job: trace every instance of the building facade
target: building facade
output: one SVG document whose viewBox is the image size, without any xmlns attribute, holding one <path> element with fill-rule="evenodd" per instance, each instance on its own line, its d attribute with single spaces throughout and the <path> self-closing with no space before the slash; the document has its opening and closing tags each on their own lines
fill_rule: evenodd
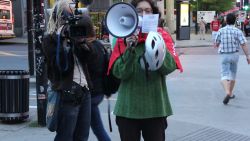
<svg viewBox="0 0 250 141">
<path fill-rule="evenodd" d="M 27 34 L 27 0 L 12 0 L 13 4 L 13 13 L 15 22 L 14 25 L 14 31 L 16 36 L 19 37 L 26 36 Z M 176 27 L 175 22 L 174 5 L 174 1 L 172 0 L 155 0 L 155 1 L 159 7 L 161 12 L 163 16 L 162 17 L 165 21 L 166 25 L 171 33 L 172 33 L 175 31 Z M 129 2 L 132 0 L 94 0 L 93 4 L 89 7 L 91 11 L 98 12 L 105 12 L 113 3 L 122 2 Z M 47 6 L 45 7 L 51 8 L 56 0 L 44 0 L 45 4 L 47 4 Z M 84 5 L 79 5 L 82 6 Z"/>
</svg>

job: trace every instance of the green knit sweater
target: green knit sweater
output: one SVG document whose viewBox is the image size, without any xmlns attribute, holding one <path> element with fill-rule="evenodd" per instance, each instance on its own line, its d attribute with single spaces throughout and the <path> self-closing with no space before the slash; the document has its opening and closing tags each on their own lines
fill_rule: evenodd
<svg viewBox="0 0 250 141">
<path fill-rule="evenodd" d="M 141 69 L 139 62 L 139 57 L 143 54 L 144 48 L 144 44 L 141 44 L 135 48 L 135 53 L 130 50 L 126 50 L 122 57 L 119 57 L 114 64 L 112 69 L 112 73 L 117 77 L 121 79 L 121 83 L 118 91 L 118 95 L 117 100 L 114 111 L 114 115 L 118 116 L 135 119 L 139 119 L 159 117 L 165 117 L 171 115 L 172 111 L 168 96 L 165 78 L 166 75 L 172 72 L 176 69 L 176 64 L 171 54 L 167 51 L 164 62 L 160 69 L 156 71 L 150 71 L 147 79 L 145 70 Z"/>
</svg>

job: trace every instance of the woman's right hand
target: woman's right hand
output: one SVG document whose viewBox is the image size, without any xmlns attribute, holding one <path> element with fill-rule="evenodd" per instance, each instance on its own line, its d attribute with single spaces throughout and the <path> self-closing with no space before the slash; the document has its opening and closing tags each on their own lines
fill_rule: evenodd
<svg viewBox="0 0 250 141">
<path fill-rule="evenodd" d="M 138 41 L 138 36 L 134 35 L 130 36 L 126 38 L 125 37 L 126 43 L 127 48 L 129 48 L 133 46 L 135 47 L 137 45 Z"/>
</svg>

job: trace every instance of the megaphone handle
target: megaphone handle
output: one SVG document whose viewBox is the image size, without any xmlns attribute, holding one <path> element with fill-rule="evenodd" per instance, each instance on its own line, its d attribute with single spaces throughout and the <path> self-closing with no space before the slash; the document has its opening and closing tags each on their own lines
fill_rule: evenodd
<svg viewBox="0 0 250 141">
<path fill-rule="evenodd" d="M 126 44 L 126 48 L 133 53 L 135 53 L 135 42 L 131 41 L 133 42 L 128 42 L 130 43 Z"/>
<path fill-rule="evenodd" d="M 127 48 L 129 48 L 133 46 L 134 44 L 134 42 L 132 41 L 127 42 L 125 37 L 124 41 L 125 39 L 125 44 Z"/>
<path fill-rule="evenodd" d="M 129 47 L 133 47 L 131 46 L 134 45 L 134 42 L 130 42 L 129 45 Z"/>
</svg>

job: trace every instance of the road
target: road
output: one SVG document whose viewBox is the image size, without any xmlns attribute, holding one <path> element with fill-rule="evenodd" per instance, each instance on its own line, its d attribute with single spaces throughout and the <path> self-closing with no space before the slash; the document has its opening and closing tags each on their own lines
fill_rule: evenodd
<svg viewBox="0 0 250 141">
<path fill-rule="evenodd" d="M 23 69 L 28 70 L 28 49 L 27 45 L 23 44 L 4 44 L 0 43 L 0 70 L 14 70 Z"/>
</svg>

